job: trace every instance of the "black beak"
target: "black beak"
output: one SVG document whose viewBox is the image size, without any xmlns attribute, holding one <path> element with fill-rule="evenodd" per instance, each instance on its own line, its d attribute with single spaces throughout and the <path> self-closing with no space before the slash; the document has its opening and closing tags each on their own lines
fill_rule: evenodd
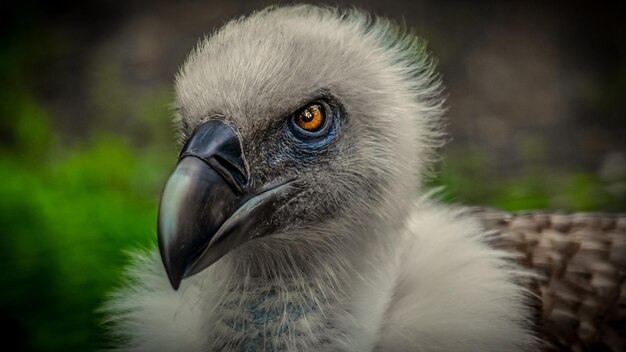
<svg viewBox="0 0 626 352">
<path fill-rule="evenodd" d="M 273 213 L 285 197 L 289 196 L 294 190 L 289 181 L 268 185 L 254 191 L 249 189 L 250 178 L 243 154 L 239 137 L 234 128 L 219 120 L 211 120 L 200 125 L 182 149 L 177 166 L 167 182 L 161 198 L 158 220 L 158 239 L 160 252 L 168 277 L 173 288 L 177 290 L 182 279 L 197 273 L 208 267 L 231 250 L 250 239 L 272 232 L 275 226 L 270 220 Z"/>
</svg>

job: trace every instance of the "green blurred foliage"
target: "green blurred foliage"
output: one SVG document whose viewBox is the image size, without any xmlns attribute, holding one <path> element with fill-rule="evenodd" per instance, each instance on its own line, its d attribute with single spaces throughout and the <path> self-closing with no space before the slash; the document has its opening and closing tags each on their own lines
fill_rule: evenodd
<svg viewBox="0 0 626 352">
<path fill-rule="evenodd" d="M 83 145 L 67 148 L 52 142 L 57 139 L 40 107 L 32 102 L 25 104 L 13 126 L 14 146 L 0 151 L 0 227 L 3 233 L 0 265 L 3 273 L 0 295 L 0 318 L 5 326 L 12 326 L 11 331 L 19 337 L 13 350 L 54 351 L 62 350 L 75 351 L 95 350 L 102 340 L 99 324 L 102 317 L 95 313 L 106 295 L 119 281 L 120 271 L 126 260 L 123 250 L 133 247 L 153 246 L 155 237 L 155 219 L 158 195 L 165 174 L 174 158 L 162 158 L 166 152 L 155 147 L 135 148 L 125 137 L 110 135 L 94 137 Z"/>
<path fill-rule="evenodd" d="M 0 227 L 5 235 L 2 244 L 2 271 L 9 274 L 4 276 L 0 299 L 3 318 L 12 320 L 25 336 L 26 350 L 47 351 L 92 349 L 97 338 L 97 317 L 93 311 L 102 302 L 103 294 L 113 287 L 124 259 L 121 249 L 151 243 L 154 236 L 154 218 L 156 203 L 152 192 L 145 192 L 145 187 L 135 187 L 144 181 L 143 165 L 135 155 L 130 154 L 128 146 L 120 140 L 110 139 L 105 141 L 97 141 L 81 150 L 72 152 L 65 158 L 39 166 L 25 165 L 20 157 L 0 153 L 0 174 L 3 181 L 0 185 Z"/>
<path fill-rule="evenodd" d="M 461 151 L 455 150 L 448 151 L 435 178 L 429 181 L 429 187 L 442 187 L 441 198 L 447 202 L 487 206 L 512 211 L 548 209 L 558 211 L 611 211 L 618 212 L 626 210 L 626 201 L 623 191 L 614 192 L 615 186 L 624 186 L 624 179 L 605 179 L 597 174 L 583 171 L 565 172 L 551 168 L 539 160 L 525 161 L 527 166 L 517 175 L 503 179 L 499 182 L 494 182 L 495 166 L 487 160 L 488 151 L 466 150 Z M 533 153 L 531 147 L 529 153 Z"/>
<path fill-rule="evenodd" d="M 34 41 L 15 40 L 0 48 L 0 75 L 11 89 L 0 89 L 0 223 L 3 236 L 0 244 L 0 315 L 5 351 L 95 351 L 106 344 L 102 324 L 104 317 L 97 312 L 108 294 L 120 283 L 121 272 L 128 259 L 126 250 L 154 246 L 158 196 L 168 170 L 175 161 L 174 138 L 162 136 L 171 133 L 168 106 L 172 99 L 168 89 L 157 88 L 138 94 L 120 91 L 120 82 L 95 79 L 96 88 L 92 104 L 104 106 L 129 106 L 132 100 L 137 106 L 127 111 L 108 112 L 96 109 L 97 113 L 91 119 L 98 122 L 92 132 L 85 131 L 86 137 L 71 142 L 55 129 L 51 110 L 35 95 L 36 67 L 46 56 L 34 51 Z M 120 119 L 135 123 L 130 130 L 115 133 L 112 128 Z M 109 120 L 108 129 L 97 124 Z"/>
</svg>

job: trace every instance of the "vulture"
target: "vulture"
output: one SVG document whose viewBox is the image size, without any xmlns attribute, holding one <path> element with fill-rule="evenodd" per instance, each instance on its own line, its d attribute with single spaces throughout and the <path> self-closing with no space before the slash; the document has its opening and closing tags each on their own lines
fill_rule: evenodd
<svg viewBox="0 0 626 352">
<path fill-rule="evenodd" d="M 181 146 L 177 163 L 164 188 L 158 214 L 158 250 L 136 253 L 125 286 L 113 294 L 106 306 L 117 351 L 425 351 L 536 351 L 548 346 L 578 342 L 579 349 L 603 332 L 594 328 L 600 318 L 612 329 L 603 346 L 623 347 L 624 323 L 624 218 L 616 217 L 610 225 L 616 234 L 583 249 L 572 234 L 541 238 L 541 227 L 525 226 L 513 215 L 442 204 L 420 185 L 428 174 L 442 140 L 442 104 L 440 79 L 422 41 L 384 19 L 368 16 L 366 12 L 302 5 L 269 8 L 229 22 L 197 45 L 176 76 L 176 120 Z M 538 265 L 560 278 L 562 296 L 549 296 L 554 285 L 531 265 Z M 533 215 L 546 229 L 554 225 L 549 216 Z M 569 259 L 581 249 L 593 252 L 572 264 Z M 548 314 L 542 313 L 540 297 L 551 299 Z M 555 327 L 553 336 L 543 332 L 546 325 Z M 550 256 L 555 245 L 564 254 Z M 535 237 L 519 234 L 533 228 Z M 588 261 L 602 255 L 604 262 Z M 579 320 L 580 308 L 588 315 Z"/>
</svg>

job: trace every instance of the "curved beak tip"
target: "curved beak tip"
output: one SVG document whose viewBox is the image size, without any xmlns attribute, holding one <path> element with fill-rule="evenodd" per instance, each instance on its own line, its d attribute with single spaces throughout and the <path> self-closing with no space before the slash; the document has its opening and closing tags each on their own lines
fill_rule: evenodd
<svg viewBox="0 0 626 352">
<path fill-rule="evenodd" d="M 180 286 L 180 284 L 182 280 L 182 275 L 177 274 L 170 271 L 167 271 L 167 275 L 171 285 L 174 290 L 177 290 Z"/>
<path fill-rule="evenodd" d="M 184 277 L 184 272 L 180 269 L 185 269 L 180 265 L 176 265 L 169 260 L 165 252 L 161 250 L 161 255 L 165 270 L 169 281 L 173 289 L 176 290 L 180 287 L 181 282 Z"/>
</svg>

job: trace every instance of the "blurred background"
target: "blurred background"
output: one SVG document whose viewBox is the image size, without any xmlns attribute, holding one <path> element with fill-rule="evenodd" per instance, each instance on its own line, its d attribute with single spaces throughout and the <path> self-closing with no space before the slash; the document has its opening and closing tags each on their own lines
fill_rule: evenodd
<svg viewBox="0 0 626 352">
<path fill-rule="evenodd" d="M 197 40 L 232 18 L 269 5 L 269 1 L 39 1 L 0 1 L 0 234 L 0 322 L 4 351 L 92 351 L 107 345 L 102 326 L 103 316 L 96 311 L 109 291 L 120 285 L 120 274 L 127 259 L 124 250 L 155 245 L 156 211 L 160 190 L 177 157 L 170 119 L 173 75 Z M 569 211 L 626 211 L 626 27 L 623 9 L 619 5 L 600 1 L 581 2 L 499 1 L 449 2 L 425 1 L 336 1 L 328 4 L 354 5 L 399 21 L 428 40 L 447 87 L 449 144 L 442 150 L 444 156 L 428 186 L 445 186 L 444 201 L 491 206 L 508 210 L 545 209 Z"/>
</svg>

